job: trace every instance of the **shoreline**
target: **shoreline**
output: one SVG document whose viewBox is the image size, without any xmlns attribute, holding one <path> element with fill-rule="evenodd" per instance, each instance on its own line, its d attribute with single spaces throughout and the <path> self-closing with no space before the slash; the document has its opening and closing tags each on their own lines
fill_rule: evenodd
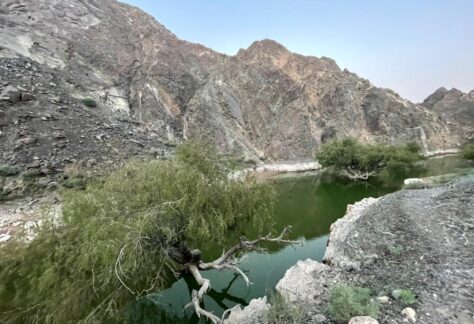
<svg viewBox="0 0 474 324">
<path fill-rule="evenodd" d="M 264 164 L 250 168 L 246 168 L 241 170 L 237 170 L 230 173 L 229 176 L 230 179 L 239 179 L 244 177 L 250 174 L 256 175 L 258 179 L 267 179 L 275 176 L 282 173 L 296 173 L 312 171 L 316 171 L 321 169 L 321 165 L 316 161 L 309 162 L 280 163 Z"/>
</svg>

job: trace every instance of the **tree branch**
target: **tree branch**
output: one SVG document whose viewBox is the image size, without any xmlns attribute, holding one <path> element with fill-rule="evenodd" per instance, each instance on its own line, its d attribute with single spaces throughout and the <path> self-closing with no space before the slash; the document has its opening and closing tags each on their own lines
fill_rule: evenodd
<svg viewBox="0 0 474 324">
<path fill-rule="evenodd" d="M 232 247 L 219 258 L 211 262 L 205 263 L 199 260 L 194 264 L 189 264 L 188 269 L 200 287 L 199 291 L 193 290 L 192 295 L 192 302 L 184 307 L 194 306 L 194 309 L 199 318 L 202 315 L 214 323 L 219 324 L 224 321 L 211 312 L 206 311 L 200 307 L 203 297 L 211 287 L 210 280 L 202 277 L 200 270 L 208 270 L 213 269 L 221 271 L 225 269 L 233 270 L 243 278 L 248 286 L 251 284 L 249 279 L 245 273 L 237 266 L 239 262 L 236 256 L 239 253 L 246 250 L 257 250 L 261 249 L 258 245 L 264 242 L 272 242 L 293 245 L 298 244 L 302 245 L 303 241 L 296 241 L 284 239 L 291 229 L 291 227 L 286 227 L 278 237 L 272 237 L 271 233 L 263 237 L 250 241 L 247 240 L 243 237 L 240 238 L 240 242 Z"/>
</svg>

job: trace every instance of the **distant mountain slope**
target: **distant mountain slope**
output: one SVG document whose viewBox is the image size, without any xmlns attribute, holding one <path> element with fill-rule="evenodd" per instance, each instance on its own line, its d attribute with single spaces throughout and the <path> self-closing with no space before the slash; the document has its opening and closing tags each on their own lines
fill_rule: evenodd
<svg viewBox="0 0 474 324">
<path fill-rule="evenodd" d="M 55 153 L 60 165 L 63 158 L 85 159 L 90 155 L 99 160 L 115 159 L 117 151 L 126 156 L 152 150 L 162 155 L 168 143 L 193 138 L 206 138 L 212 140 L 225 152 L 236 153 L 244 158 L 274 160 L 310 160 L 321 143 L 335 137 L 352 136 L 364 141 L 379 141 L 395 143 L 417 140 L 428 150 L 452 147 L 463 140 L 456 126 L 441 118 L 436 109 L 411 103 L 390 90 L 375 87 L 368 81 L 346 70 L 341 70 L 332 59 L 297 55 L 272 40 L 257 41 L 234 56 L 223 55 L 203 46 L 181 40 L 147 14 L 134 7 L 111 0 L 5 0 L 0 3 L 0 59 L 0 94 L 12 87 L 32 97 L 27 101 L 0 100 L 0 126 L 4 139 L 0 148 L 9 152 L 17 145 L 16 154 L 2 153 L 0 162 L 27 163 L 37 156 L 41 161 L 50 159 L 48 147 L 62 141 Z M 79 98 L 94 97 L 99 105 L 94 109 L 87 109 L 78 103 Z M 26 137 L 39 138 L 35 144 L 26 146 L 21 143 Z M 41 114 L 49 114 L 48 127 L 41 127 Z M 55 128 L 66 134 L 61 140 L 54 137 Z M 25 117 L 25 111 L 33 113 L 33 117 Z M 60 102 L 50 101 L 60 95 Z M 67 113 L 68 106 L 76 113 Z M 60 114 L 57 106 L 64 107 Z"/>
<path fill-rule="evenodd" d="M 464 138 L 474 139 L 474 89 L 468 93 L 463 93 L 462 91 L 455 89 L 448 90 L 445 88 L 440 88 L 425 99 L 422 105 L 437 113 L 450 123 L 458 126 L 458 130 Z"/>
</svg>

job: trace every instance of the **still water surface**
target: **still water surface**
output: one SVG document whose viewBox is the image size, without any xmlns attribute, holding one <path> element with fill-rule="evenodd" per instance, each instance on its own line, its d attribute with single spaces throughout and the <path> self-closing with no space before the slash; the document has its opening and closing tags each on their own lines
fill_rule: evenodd
<svg viewBox="0 0 474 324">
<path fill-rule="evenodd" d="M 330 225 L 345 214 L 347 206 L 366 197 L 378 197 L 397 190 L 401 187 L 403 178 L 417 176 L 429 176 L 449 173 L 470 166 L 454 157 L 431 159 L 424 162 L 424 168 L 399 176 L 393 176 L 389 182 L 378 179 L 368 182 L 353 182 L 317 174 L 294 177 L 284 177 L 273 181 L 278 194 L 278 201 L 275 212 L 274 226 L 278 231 L 290 224 L 293 228 L 290 238 L 304 240 L 304 246 L 289 247 L 270 246 L 268 253 L 254 252 L 246 254 L 241 266 L 253 284 L 248 288 L 243 279 L 230 271 L 211 271 L 203 272 L 203 276 L 211 280 L 212 288 L 204 298 L 204 308 L 220 316 L 223 311 L 237 304 L 246 305 L 251 299 L 264 296 L 270 292 L 284 275 L 285 271 L 298 261 L 308 259 L 321 260 L 325 251 Z M 191 291 L 198 288 L 191 277 L 185 277 L 176 281 L 167 289 L 150 299 L 143 299 L 128 307 L 128 323 L 200 323 L 197 317 L 193 314 L 192 309 L 184 310 L 184 306 L 190 302 Z M 204 244 L 202 248 L 204 261 L 216 259 L 222 253 L 222 249 L 214 246 L 210 244 Z M 239 241 L 237 233 L 234 237 L 229 237 L 227 247 Z M 248 238 L 253 238 L 253 234 L 251 230 L 247 234 Z"/>
</svg>

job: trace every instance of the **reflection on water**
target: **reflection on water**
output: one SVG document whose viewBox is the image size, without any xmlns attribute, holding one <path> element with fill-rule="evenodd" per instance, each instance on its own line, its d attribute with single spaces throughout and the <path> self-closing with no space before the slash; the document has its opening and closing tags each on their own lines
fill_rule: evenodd
<svg viewBox="0 0 474 324">
<path fill-rule="evenodd" d="M 339 179 L 326 175 L 315 175 L 293 178 L 285 177 L 274 182 L 278 193 L 278 201 L 275 212 L 274 228 L 279 231 L 289 224 L 294 228 L 289 238 L 305 240 L 305 246 L 285 247 L 270 244 L 268 253 L 254 252 L 246 254 L 241 266 L 253 284 L 248 288 L 243 279 L 228 271 L 219 272 L 215 270 L 204 272 L 203 276 L 211 280 L 212 288 L 204 298 L 204 307 L 220 316 L 225 310 L 238 304 L 246 305 L 251 299 L 261 297 L 274 288 L 277 283 L 283 276 L 286 270 L 298 261 L 308 259 L 321 260 L 324 254 L 330 225 L 345 214 L 347 206 L 366 197 L 378 197 L 399 189 L 405 177 L 437 175 L 452 172 L 457 168 L 470 166 L 454 157 L 440 159 L 432 159 L 425 161 L 417 169 L 394 174 L 367 182 L 351 182 L 344 179 Z M 191 291 L 199 288 L 191 277 L 185 276 L 173 283 L 170 287 L 156 295 L 141 299 L 127 307 L 127 323 L 198 323 L 199 320 L 190 308 L 185 311 L 184 307 L 191 301 Z M 208 260 L 216 259 L 222 252 L 222 247 L 215 247 L 211 242 L 200 247 L 203 251 L 203 259 Z M 237 243 L 241 234 L 253 239 L 257 234 L 250 229 L 245 233 L 235 233 L 229 236 L 225 248 Z"/>
</svg>

